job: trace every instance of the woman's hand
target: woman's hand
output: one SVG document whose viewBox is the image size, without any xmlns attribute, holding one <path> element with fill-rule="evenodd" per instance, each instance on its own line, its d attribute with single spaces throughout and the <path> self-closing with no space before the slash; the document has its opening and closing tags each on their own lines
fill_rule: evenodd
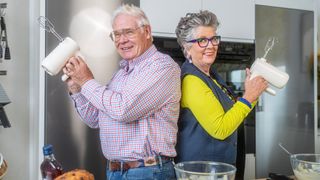
<svg viewBox="0 0 320 180">
<path fill-rule="evenodd" d="M 254 77 L 254 78 L 250 80 L 251 76 L 250 70 L 247 67 L 246 70 L 246 74 L 245 85 L 245 91 L 243 97 L 251 103 L 257 100 L 261 94 L 265 91 L 268 86 L 268 82 L 262 77 L 260 76 Z"/>
</svg>

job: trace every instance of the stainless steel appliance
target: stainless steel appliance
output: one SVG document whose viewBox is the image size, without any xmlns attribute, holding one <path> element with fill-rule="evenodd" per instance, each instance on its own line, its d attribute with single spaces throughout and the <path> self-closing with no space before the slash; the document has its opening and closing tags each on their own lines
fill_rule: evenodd
<svg viewBox="0 0 320 180">
<path fill-rule="evenodd" d="M 96 180 L 105 179 L 106 165 L 106 161 L 101 149 L 98 129 L 92 129 L 88 127 L 81 121 L 74 108 L 66 87 L 65 83 L 60 80 L 62 73 L 55 76 L 46 75 L 45 82 L 45 144 L 53 144 L 55 156 L 62 165 L 65 171 L 80 168 L 85 169 L 94 174 Z M 84 39 L 89 36 L 91 39 L 85 43 L 78 41 L 81 51 L 85 49 L 91 53 L 99 57 L 95 59 L 98 63 L 92 64 L 93 73 L 97 73 L 97 69 L 101 68 L 102 74 L 104 80 L 113 74 L 109 67 L 114 66 L 111 62 L 115 60 L 119 60 L 113 44 L 108 35 L 111 29 L 110 20 L 111 14 L 121 1 L 115 1 L 95 0 L 91 1 L 81 0 L 71 0 L 67 1 L 61 0 L 46 0 L 46 12 L 45 16 L 51 20 L 55 27 L 55 30 L 63 37 L 69 36 L 73 38 L 76 36 L 75 40 Z M 59 43 L 55 37 L 51 34 L 47 32 L 46 37 L 46 55 L 48 55 Z M 97 39 L 95 35 L 102 37 L 95 42 L 91 40 Z M 91 17 L 86 12 L 92 13 L 95 18 Z M 92 22 L 93 26 L 88 26 L 88 21 Z M 80 20 L 80 25 L 73 27 L 70 25 L 77 25 Z M 103 27 L 100 29 L 96 29 L 96 26 Z M 101 18 L 104 24 L 100 25 Z M 105 56 L 106 52 L 110 53 Z"/>
<path fill-rule="evenodd" d="M 293 175 L 290 165 L 289 158 L 278 145 L 281 142 L 292 153 L 314 153 L 314 132 L 314 103 L 315 94 L 314 90 L 313 55 L 313 42 L 314 35 L 313 12 L 292 9 L 278 8 L 268 6 L 256 5 L 256 57 L 263 57 L 265 45 L 269 37 L 276 37 L 277 41 L 273 48 L 269 53 L 267 57 L 271 64 L 286 71 L 290 76 L 289 82 L 284 89 L 278 91 L 276 96 L 272 96 L 266 93 L 262 95 L 256 109 L 256 178 L 268 177 L 268 173 L 278 173 L 286 175 Z"/>
</svg>

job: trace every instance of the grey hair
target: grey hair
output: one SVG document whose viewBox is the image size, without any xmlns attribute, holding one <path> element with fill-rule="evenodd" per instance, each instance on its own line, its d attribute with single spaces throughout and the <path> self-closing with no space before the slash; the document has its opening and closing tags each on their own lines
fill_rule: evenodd
<svg viewBox="0 0 320 180">
<path fill-rule="evenodd" d="M 115 19 L 118 15 L 122 14 L 126 14 L 132 16 L 138 17 L 138 26 L 150 25 L 150 23 L 147 17 L 143 11 L 138 7 L 133 5 L 124 4 L 115 10 L 112 16 L 111 20 L 112 26 L 113 24 Z"/>
<path fill-rule="evenodd" d="M 217 30 L 219 23 L 217 18 L 215 14 L 209 11 L 205 10 L 203 11 L 198 12 L 200 13 L 187 13 L 186 16 L 181 18 L 176 28 L 175 32 L 177 37 L 177 41 L 180 46 L 182 49 L 185 57 L 188 58 L 187 55 L 187 51 L 192 45 L 186 42 L 193 39 L 194 39 L 196 29 L 201 26 L 210 27 L 214 28 L 214 30 Z"/>
</svg>

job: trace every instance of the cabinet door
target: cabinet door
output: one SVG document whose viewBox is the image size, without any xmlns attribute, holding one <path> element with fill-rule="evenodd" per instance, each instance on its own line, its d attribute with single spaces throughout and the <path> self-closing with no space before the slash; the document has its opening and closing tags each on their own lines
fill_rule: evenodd
<svg viewBox="0 0 320 180">
<path fill-rule="evenodd" d="M 255 32 L 255 12 L 254 8 L 255 8 L 254 0 L 202 0 L 203 4 L 202 5 L 202 9 L 211 11 L 216 14 L 220 23 L 220 27 L 218 29 L 218 34 L 222 35 L 223 40 L 229 41 L 233 41 L 244 40 L 253 41 L 255 37 L 254 30 Z"/>
<path fill-rule="evenodd" d="M 175 29 L 179 21 L 182 16 L 189 12 L 198 12 L 201 8 L 201 0 L 141 0 L 140 5 L 141 9 L 143 9 L 150 21 L 153 35 L 158 36 L 175 37 Z"/>
</svg>

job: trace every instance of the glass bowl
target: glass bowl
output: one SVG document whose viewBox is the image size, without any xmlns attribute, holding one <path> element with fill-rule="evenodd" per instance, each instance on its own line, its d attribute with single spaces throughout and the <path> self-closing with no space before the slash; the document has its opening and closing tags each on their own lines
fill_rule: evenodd
<svg viewBox="0 0 320 180">
<path fill-rule="evenodd" d="M 180 180 L 234 180 L 235 178 L 236 169 L 237 168 L 232 165 L 224 163 L 217 162 L 203 161 L 191 161 L 187 162 L 182 162 L 178 163 L 174 166 L 177 179 Z"/>
<path fill-rule="evenodd" d="M 320 180 L 320 154 L 294 154 L 290 156 L 291 165 L 294 172 L 295 177 L 299 180 Z"/>
</svg>

